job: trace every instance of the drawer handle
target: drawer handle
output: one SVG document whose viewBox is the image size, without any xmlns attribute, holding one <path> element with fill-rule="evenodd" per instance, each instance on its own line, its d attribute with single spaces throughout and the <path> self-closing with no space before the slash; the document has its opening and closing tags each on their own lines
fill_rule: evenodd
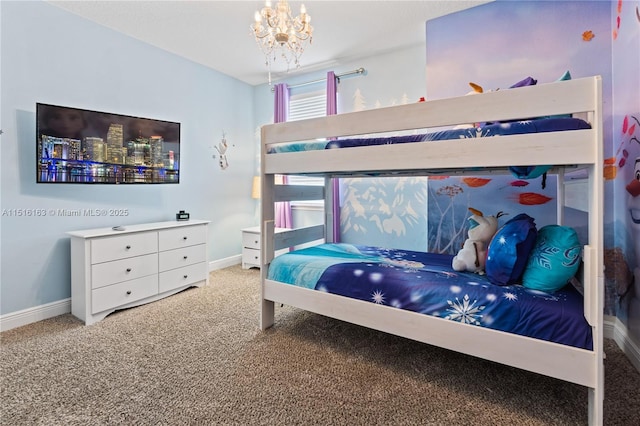
<svg viewBox="0 0 640 426">
<path fill-rule="evenodd" d="M 132 268 L 127 268 L 126 271 L 128 273 L 132 271 Z"/>
<path fill-rule="evenodd" d="M 257 261 L 258 257 L 259 256 L 254 256 L 254 260 L 255 258 Z"/>
<path fill-rule="evenodd" d="M 131 290 L 127 290 L 129 291 L 126 291 L 126 295 L 131 295 L 132 291 L 131 293 Z"/>
<path fill-rule="evenodd" d="M 187 279 L 188 275 L 185 274 L 183 277 L 185 279 Z"/>
<path fill-rule="evenodd" d="M 128 245 L 125 247 L 127 250 L 131 249 L 131 247 L 132 246 Z"/>
<path fill-rule="evenodd" d="M 184 235 L 183 240 L 187 240 L 188 239 L 186 235 L 185 237 Z"/>
<path fill-rule="evenodd" d="M 257 244 L 260 242 L 257 240 L 255 240 L 254 243 Z"/>
<path fill-rule="evenodd" d="M 184 256 L 183 259 L 185 260 L 189 257 L 186 256 Z"/>
</svg>

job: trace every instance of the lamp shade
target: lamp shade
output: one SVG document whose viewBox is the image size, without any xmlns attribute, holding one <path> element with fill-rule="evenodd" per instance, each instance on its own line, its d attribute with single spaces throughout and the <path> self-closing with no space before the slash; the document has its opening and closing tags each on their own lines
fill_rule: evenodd
<svg viewBox="0 0 640 426">
<path fill-rule="evenodd" d="M 260 176 L 254 176 L 253 179 L 251 197 L 254 199 L 260 199 L 261 195 L 261 183 Z"/>
</svg>

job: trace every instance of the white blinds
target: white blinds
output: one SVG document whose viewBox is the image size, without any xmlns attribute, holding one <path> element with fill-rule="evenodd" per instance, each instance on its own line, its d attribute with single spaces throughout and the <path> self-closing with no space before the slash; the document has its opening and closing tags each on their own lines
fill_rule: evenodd
<svg viewBox="0 0 640 426">
<path fill-rule="evenodd" d="M 326 112 L 326 93 L 324 90 L 318 91 L 300 94 L 292 95 L 290 99 L 288 121 L 294 121 L 325 116 Z"/>
<path fill-rule="evenodd" d="M 319 91 L 310 92 L 293 95 L 290 97 L 288 121 L 294 121 L 325 116 L 326 114 L 326 92 L 324 89 Z M 315 185 L 320 186 L 324 185 L 324 178 L 320 177 L 315 177 L 295 175 L 289 175 L 289 184 L 298 185 Z M 304 202 L 293 202 L 292 205 L 316 205 L 323 202 L 319 201 L 308 201 Z"/>
</svg>

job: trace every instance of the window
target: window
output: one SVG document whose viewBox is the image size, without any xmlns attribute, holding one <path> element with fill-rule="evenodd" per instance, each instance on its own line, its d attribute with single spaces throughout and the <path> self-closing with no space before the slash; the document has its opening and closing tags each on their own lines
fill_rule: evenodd
<svg viewBox="0 0 640 426">
<path fill-rule="evenodd" d="M 326 115 L 326 92 L 323 88 L 323 90 L 290 95 L 288 121 L 296 121 L 311 118 L 322 117 Z M 324 186 L 324 178 L 320 177 L 299 175 L 289 175 L 289 184 L 298 185 L 311 185 Z M 323 201 L 319 200 L 311 201 L 295 201 L 291 203 L 292 207 L 310 207 L 317 208 L 323 205 Z"/>
<path fill-rule="evenodd" d="M 321 117 L 326 115 L 326 93 L 324 89 L 320 91 L 317 91 L 291 95 L 289 103 L 289 114 L 288 121 L 295 121 L 312 118 Z"/>
</svg>

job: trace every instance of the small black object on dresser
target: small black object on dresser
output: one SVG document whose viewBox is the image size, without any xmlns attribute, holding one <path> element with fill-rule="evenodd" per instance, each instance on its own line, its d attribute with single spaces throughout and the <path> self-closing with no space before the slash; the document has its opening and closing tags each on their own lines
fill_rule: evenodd
<svg viewBox="0 0 640 426">
<path fill-rule="evenodd" d="M 189 213 L 187 213 L 183 210 L 180 210 L 176 215 L 176 220 L 181 221 L 185 221 L 189 220 Z"/>
</svg>

